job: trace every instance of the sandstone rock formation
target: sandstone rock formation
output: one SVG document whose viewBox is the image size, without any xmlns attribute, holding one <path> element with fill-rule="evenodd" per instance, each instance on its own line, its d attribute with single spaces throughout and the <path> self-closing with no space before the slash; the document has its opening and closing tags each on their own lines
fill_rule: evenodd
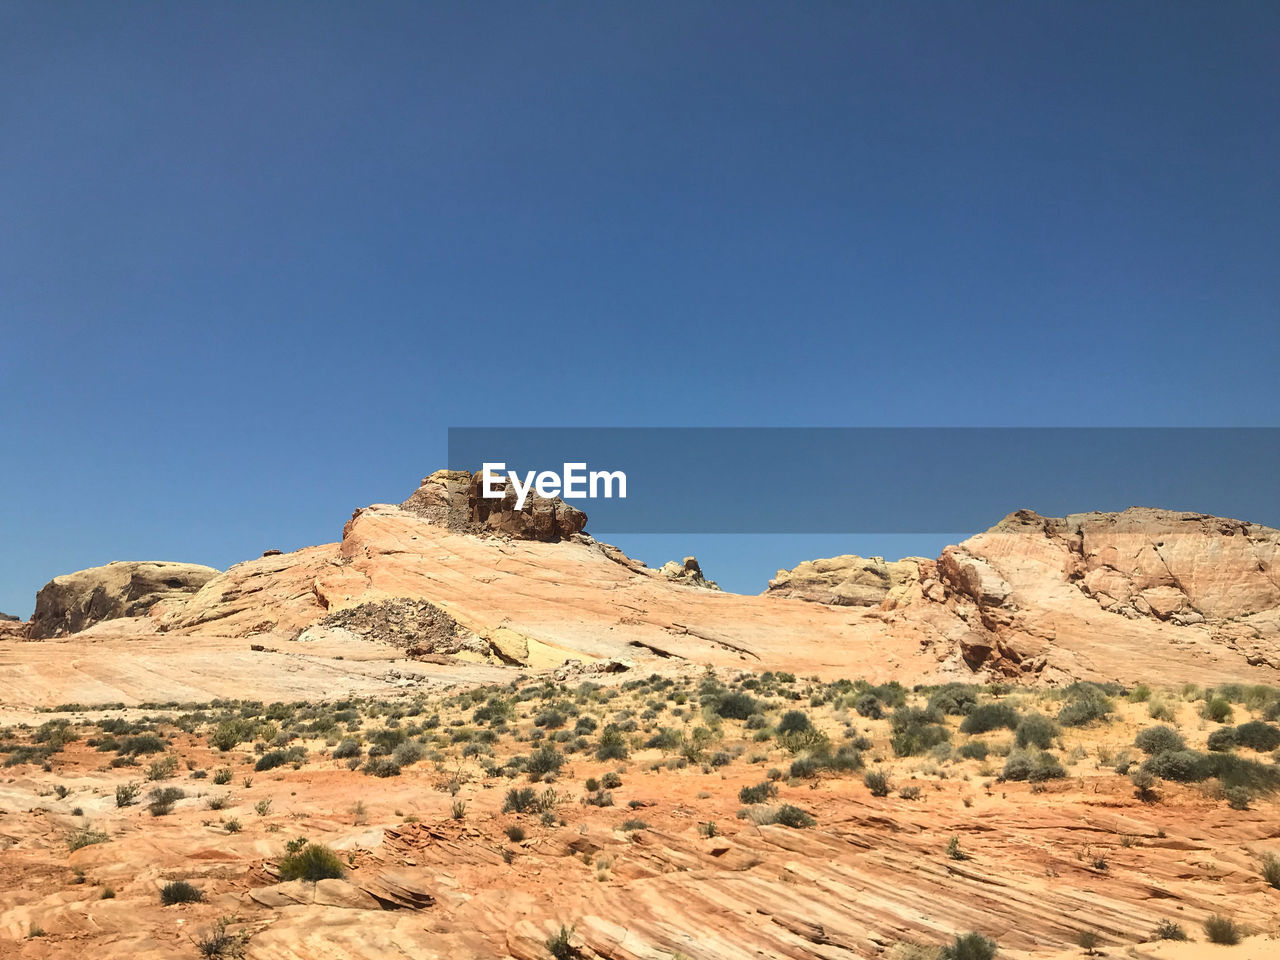
<svg viewBox="0 0 1280 960">
<path fill-rule="evenodd" d="M 843 555 L 839 557 L 806 561 L 791 570 L 779 570 L 775 578 L 769 581 L 768 592 L 773 595 L 791 597 L 827 604 L 850 606 L 878 606 L 892 594 L 900 594 L 910 585 L 921 581 L 920 558 L 910 558 L 887 562 L 881 557 L 865 558 L 853 555 Z"/>
<path fill-rule="evenodd" d="M 714 590 L 720 589 L 716 582 L 706 579 L 696 558 L 692 556 L 686 556 L 682 562 L 670 561 L 659 568 L 658 572 L 669 580 L 691 586 Z"/>
<path fill-rule="evenodd" d="M 215 568 L 194 564 L 167 562 L 131 561 L 112 563 L 56 577 L 38 592 L 29 635 L 36 640 L 75 633 L 102 621 L 145 615 L 158 601 L 188 596 L 196 592 L 219 572 Z"/>
<path fill-rule="evenodd" d="M 1280 531 L 1235 520 L 1145 508 L 1132 508 L 1119 513 L 1089 513 L 1049 519 L 1027 510 L 1012 513 L 988 531 L 944 550 L 936 563 L 915 558 L 888 565 L 877 558 L 842 557 L 803 564 L 771 581 L 769 593 L 831 604 L 861 603 L 871 607 L 899 635 L 923 632 L 922 642 L 944 654 L 957 654 L 971 668 L 1005 676 L 1050 679 L 1136 675 L 1145 666 L 1149 676 L 1161 676 L 1174 662 L 1206 662 L 1228 655 L 1248 665 L 1280 669 Z"/>
<path fill-rule="evenodd" d="M 416 492 L 400 505 L 405 511 L 458 532 L 498 534 L 518 539 L 556 542 L 580 533 L 586 525 L 586 514 L 557 498 L 545 499 L 531 491 L 523 508 L 517 509 L 517 495 L 508 480 L 502 500 L 482 497 L 481 474 L 462 471 L 439 470 L 424 479 Z"/>
<path fill-rule="evenodd" d="M 339 542 L 248 560 L 220 574 L 203 567 L 201 589 L 135 599 L 101 623 L 97 612 L 44 619 L 43 638 L 86 625 L 94 657 L 51 658 L 34 644 L 7 644 L 0 680 L 22 676 L 32 681 L 12 685 L 42 703 L 126 701 L 253 695 L 265 699 L 366 692 L 392 686 L 500 679 L 510 669 L 554 672 L 574 660 L 588 673 L 609 662 L 656 665 L 678 661 L 915 683 L 1000 677 L 1051 684 L 1076 680 L 1280 683 L 1280 600 L 1275 569 L 1277 531 L 1201 515 L 1139 510 L 1053 519 L 1022 511 L 931 560 L 841 557 L 782 571 L 763 596 L 748 597 L 689 587 L 702 573 L 694 560 L 655 570 L 579 532 L 586 518 L 553 500 L 484 514 L 470 474 L 437 472 L 403 505 L 375 505 L 355 511 Z"/>
<path fill-rule="evenodd" d="M 12 622 L 19 621 L 21 618 L 6 613 L 0 612 L 0 621 Z"/>
</svg>

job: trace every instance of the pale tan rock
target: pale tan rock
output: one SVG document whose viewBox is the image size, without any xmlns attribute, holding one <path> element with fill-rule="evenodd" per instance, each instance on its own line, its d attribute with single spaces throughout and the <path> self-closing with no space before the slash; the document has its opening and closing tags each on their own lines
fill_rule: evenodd
<svg viewBox="0 0 1280 960">
<path fill-rule="evenodd" d="M 203 565 L 157 561 L 122 561 L 56 577 L 38 592 L 29 631 L 31 638 L 42 639 L 76 633 L 99 622 L 119 618 L 144 616 L 157 602 L 193 595 L 220 572 Z"/>
<path fill-rule="evenodd" d="M 916 558 L 908 558 L 898 561 L 886 561 L 881 557 L 862 558 L 853 554 L 807 561 L 790 570 L 780 570 L 769 583 L 767 592 L 771 595 L 793 597 L 822 603 L 849 606 L 878 606 L 893 595 L 900 594 L 921 579 L 920 561 Z"/>
</svg>

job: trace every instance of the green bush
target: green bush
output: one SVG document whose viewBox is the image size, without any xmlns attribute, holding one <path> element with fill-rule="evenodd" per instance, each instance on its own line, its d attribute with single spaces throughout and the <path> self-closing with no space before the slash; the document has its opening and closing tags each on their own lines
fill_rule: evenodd
<svg viewBox="0 0 1280 960">
<path fill-rule="evenodd" d="M 1066 776 L 1066 770 L 1053 754 L 1041 751 L 1036 752 L 1014 751 L 1008 758 L 1001 775 L 1002 779 L 1016 781 L 1041 782 L 1052 779 L 1060 779 Z"/>
<path fill-rule="evenodd" d="M 1057 728 L 1052 720 L 1038 713 L 1030 713 L 1019 722 L 1015 730 L 1015 743 L 1019 748 L 1035 747 L 1041 749 L 1046 749 L 1050 747 L 1054 738 L 1057 734 Z"/>
<path fill-rule="evenodd" d="M 1221 727 L 1211 732 L 1207 740 L 1207 749 L 1214 752 L 1225 752 L 1233 749 L 1238 745 L 1236 737 L 1236 727 Z"/>
<path fill-rule="evenodd" d="M 961 745 L 958 749 L 959 756 L 965 759 L 985 760 L 989 753 L 989 746 L 984 740 L 974 740 Z"/>
<path fill-rule="evenodd" d="M 1259 752 L 1268 752 L 1280 748 L 1280 727 L 1260 721 L 1250 721 L 1235 728 L 1235 740 L 1240 745 Z"/>
<path fill-rule="evenodd" d="M 745 786 L 740 789 L 738 796 L 741 803 L 746 804 L 759 804 L 767 802 L 771 798 L 776 796 L 778 791 L 776 785 L 768 781 L 752 786 Z"/>
<path fill-rule="evenodd" d="M 535 808 L 537 801 L 536 793 L 531 787 L 509 789 L 505 797 L 501 813 L 523 813 Z"/>
<path fill-rule="evenodd" d="M 348 738 L 341 741 L 333 750 L 332 755 L 333 759 L 346 759 L 358 757 L 362 754 L 362 746 L 354 739 Z"/>
<path fill-rule="evenodd" d="M 1239 926 L 1230 918 L 1220 915 L 1214 915 L 1205 921 L 1203 925 L 1206 936 L 1210 942 L 1221 945 L 1235 945 L 1239 943 L 1242 936 Z"/>
<path fill-rule="evenodd" d="M 877 797 L 886 797 L 890 791 L 891 787 L 890 782 L 887 776 L 883 771 L 877 770 L 871 770 L 866 772 L 863 779 L 865 785 L 870 791 L 872 796 Z"/>
<path fill-rule="evenodd" d="M 978 688 L 971 684 L 951 683 L 938 688 L 930 697 L 928 703 L 928 712 L 932 714 L 967 715 L 977 706 Z"/>
<path fill-rule="evenodd" d="M 1082 726 L 1103 718 L 1112 712 L 1113 705 L 1110 699 L 1099 686 L 1089 683 L 1077 683 L 1068 688 L 1067 699 L 1057 716 L 1058 723 L 1068 727 Z"/>
<path fill-rule="evenodd" d="M 1012 706 L 1002 703 L 990 703 L 977 706 L 964 718 L 960 725 L 960 731 L 969 734 L 979 734 L 1002 728 L 1013 730 L 1020 725 L 1020 715 Z"/>
<path fill-rule="evenodd" d="M 281 881 L 302 880 L 310 882 L 317 882 L 324 879 L 341 879 L 345 872 L 341 859 L 328 847 L 320 844 L 308 843 L 299 850 L 287 853 L 278 865 L 278 873 Z"/>
<path fill-rule="evenodd" d="M 545 941 L 546 948 L 554 960 L 571 960 L 579 954 L 571 944 L 571 939 L 573 932 L 573 928 L 561 925 L 560 930 Z"/>
<path fill-rule="evenodd" d="M 884 707 L 880 700 L 874 695 L 869 693 L 858 696 L 854 701 L 853 708 L 859 715 L 874 720 L 882 719 L 884 715 Z"/>
<path fill-rule="evenodd" d="M 1154 933 L 1154 938 L 1158 940 L 1185 941 L 1188 939 L 1187 935 L 1183 927 L 1176 922 L 1168 919 L 1160 920 Z"/>
<path fill-rule="evenodd" d="M 1233 717 L 1233 711 L 1230 702 L 1223 698 L 1216 696 L 1203 701 L 1200 710 L 1201 717 L 1217 723 L 1226 723 Z"/>
<path fill-rule="evenodd" d="M 557 751 L 554 746 L 547 744 L 534 751 L 530 756 L 526 766 L 526 770 L 531 781 L 536 782 L 541 779 L 553 777 L 564 764 L 564 755 Z"/>
<path fill-rule="evenodd" d="M 993 941 L 976 932 L 961 935 L 957 934 L 953 943 L 943 948 L 942 953 L 943 960 L 992 960 L 997 951 L 997 944 Z"/>
<path fill-rule="evenodd" d="M 202 892 L 188 881 L 173 881 L 162 887 L 160 895 L 162 904 L 167 906 L 176 904 L 201 902 L 203 898 Z"/>
<path fill-rule="evenodd" d="M 1269 855 L 1264 858 L 1262 865 L 1261 874 L 1264 880 L 1273 888 L 1280 890 L 1280 859 L 1273 855 Z"/>
<path fill-rule="evenodd" d="M 759 709 L 756 700 L 748 694 L 741 692 L 729 692 L 718 698 L 713 707 L 715 713 L 722 718 L 729 719 L 746 720 Z"/>
<path fill-rule="evenodd" d="M 936 721 L 938 714 L 931 711 L 907 707 L 902 707 L 894 711 L 891 724 L 892 730 L 891 745 L 896 755 L 901 757 L 918 755 L 941 743 L 949 742 L 950 734 L 946 727 Z"/>
<path fill-rule="evenodd" d="M 597 759 L 603 761 L 625 759 L 628 755 L 629 751 L 626 737 L 617 725 L 611 724 L 605 726 L 601 733 L 596 750 Z"/>
<path fill-rule="evenodd" d="M 1153 755 L 1171 751 L 1185 750 L 1185 743 L 1177 731 L 1170 727 L 1161 725 L 1157 725 L 1140 730 L 1135 738 L 1134 745 L 1148 755 Z"/>
<path fill-rule="evenodd" d="M 417 763 L 425 754 L 425 746 L 416 740 L 406 740 L 395 747 L 391 754 L 391 760 L 401 768 Z"/>
<path fill-rule="evenodd" d="M 1150 756 L 1141 767 L 1160 779 L 1183 783 L 1198 782 L 1208 778 L 1209 772 L 1204 755 L 1192 750 L 1176 750 Z"/>
<path fill-rule="evenodd" d="M 370 757 L 363 766 L 363 771 L 368 775 L 383 778 L 398 776 L 401 771 L 401 766 L 391 757 L 385 756 Z"/>
<path fill-rule="evenodd" d="M 804 712 L 797 710 L 790 710 L 783 714 L 776 728 L 778 734 L 784 734 L 808 731 L 812 729 L 812 724 L 809 718 Z"/>
<path fill-rule="evenodd" d="M 185 798 L 185 791 L 177 787 L 166 787 L 152 789 L 148 795 L 149 799 L 148 808 L 152 816 L 162 816 L 167 815 L 171 812 L 176 801 Z"/>
<path fill-rule="evenodd" d="M 813 826 L 816 822 L 815 818 L 799 808 L 790 804 L 782 804 L 775 812 L 774 822 L 793 829 L 800 829 Z"/>
</svg>

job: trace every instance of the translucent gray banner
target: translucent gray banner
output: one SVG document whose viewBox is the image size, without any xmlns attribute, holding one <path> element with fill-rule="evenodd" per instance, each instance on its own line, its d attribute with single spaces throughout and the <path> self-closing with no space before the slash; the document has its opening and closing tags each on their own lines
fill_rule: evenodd
<svg viewBox="0 0 1280 960">
<path fill-rule="evenodd" d="M 1047 516 L 1122 509 L 1136 505 L 1197 512 L 1280 526 L 1280 428 L 484 428 L 450 428 L 449 467 L 477 471 L 486 463 L 503 465 L 523 485 L 544 473 L 544 490 L 561 489 L 567 472 L 572 493 L 589 489 L 590 473 L 625 473 L 625 497 L 621 497 L 615 477 L 609 497 L 599 479 L 595 497 L 564 497 L 588 514 L 591 533 L 968 533 L 985 528 L 1016 509 L 1029 508 Z"/>
</svg>

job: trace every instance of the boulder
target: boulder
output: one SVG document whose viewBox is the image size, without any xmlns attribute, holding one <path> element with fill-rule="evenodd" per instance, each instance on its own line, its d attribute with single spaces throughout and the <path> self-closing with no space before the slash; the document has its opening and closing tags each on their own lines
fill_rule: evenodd
<svg viewBox="0 0 1280 960">
<path fill-rule="evenodd" d="M 803 599 L 831 605 L 873 607 L 883 603 L 893 594 L 901 594 L 921 579 L 921 562 L 917 557 L 887 562 L 881 557 L 866 558 L 854 555 L 842 555 L 837 557 L 806 561 L 790 570 L 779 570 L 768 586 L 767 594 Z"/>
<path fill-rule="evenodd" d="M 682 562 L 670 561 L 657 570 L 663 576 L 672 581 L 686 585 L 714 590 L 720 589 L 717 583 L 706 579 L 696 558 L 692 556 L 686 556 Z"/>
<path fill-rule="evenodd" d="M 146 615 L 155 603 L 163 600 L 184 599 L 196 593 L 210 580 L 219 575 L 219 571 L 211 567 L 193 564 L 158 561 L 121 561 L 53 578 L 38 593 L 29 632 L 32 639 L 45 639 L 76 633 L 94 624 L 113 619 Z"/>
<path fill-rule="evenodd" d="M 481 474 L 462 471 L 439 470 L 424 478 L 418 489 L 400 505 L 401 509 L 457 532 L 506 536 L 515 539 L 557 543 L 582 532 L 587 522 L 587 515 L 558 498 L 542 498 L 531 490 L 523 508 L 516 509 L 517 497 L 513 486 L 507 481 L 501 500 L 482 497 Z"/>
</svg>

